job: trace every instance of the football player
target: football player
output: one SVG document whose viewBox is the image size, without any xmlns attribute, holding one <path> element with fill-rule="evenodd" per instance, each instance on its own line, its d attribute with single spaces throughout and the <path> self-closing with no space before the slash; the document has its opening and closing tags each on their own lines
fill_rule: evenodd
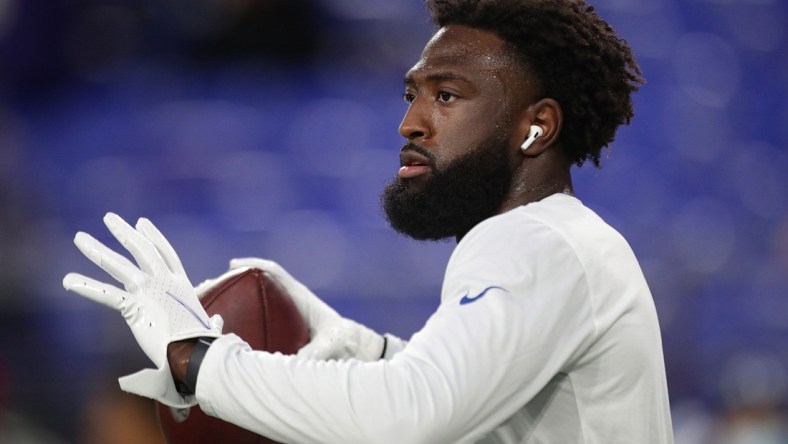
<svg viewBox="0 0 788 444">
<path fill-rule="evenodd" d="M 409 104 L 399 129 L 405 140 L 396 176 L 383 192 L 384 212 L 394 229 L 416 239 L 456 238 L 457 245 L 447 265 L 439 308 L 409 341 L 377 333 L 339 315 L 277 264 L 263 259 L 235 259 L 230 267 L 258 267 L 283 284 L 310 327 L 312 341 L 294 357 L 253 350 L 235 334 L 221 334 L 221 319 L 207 317 L 173 250 L 158 230 L 144 218 L 133 228 L 112 213 L 105 218 L 108 227 L 137 260 L 137 266 L 82 232 L 75 238 L 78 247 L 124 286 L 125 290 L 72 273 L 64 279 L 65 288 L 122 311 L 140 345 L 158 367 L 120 379 L 123 389 L 175 406 L 199 405 L 205 412 L 285 443 L 532 443 L 665 444 L 673 441 L 659 324 L 650 292 L 635 256 L 624 238 L 575 196 L 570 170 L 587 162 L 599 166 L 601 150 L 612 142 L 618 127 L 633 118 L 632 96 L 643 80 L 629 46 L 582 0 L 426 0 L 437 30 L 405 77 L 404 98 Z"/>
</svg>

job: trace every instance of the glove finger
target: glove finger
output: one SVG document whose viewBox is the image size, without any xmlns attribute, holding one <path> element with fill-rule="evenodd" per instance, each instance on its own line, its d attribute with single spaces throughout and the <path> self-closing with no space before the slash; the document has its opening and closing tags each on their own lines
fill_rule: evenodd
<svg viewBox="0 0 788 444">
<path fill-rule="evenodd" d="M 137 222 L 136 229 L 152 243 L 169 268 L 173 273 L 185 275 L 186 274 L 181 262 L 176 252 L 166 238 L 150 220 L 146 218 L 140 218 Z"/>
<path fill-rule="evenodd" d="M 315 326 L 327 321 L 336 319 L 340 317 L 337 312 L 318 297 L 307 287 L 290 275 L 282 266 L 275 262 L 270 260 L 258 258 L 235 258 L 230 261 L 230 269 L 236 269 L 243 267 L 255 268 L 262 270 L 284 287 L 302 316 L 310 326 Z"/>
<path fill-rule="evenodd" d="M 280 265 L 274 261 L 258 258 L 235 258 L 230 260 L 230 268 L 231 270 L 239 268 L 254 268 L 269 272 L 275 272 L 279 273 L 284 271 Z"/>
<path fill-rule="evenodd" d="M 126 258 L 110 249 L 87 233 L 82 232 L 78 232 L 74 238 L 74 242 L 78 249 L 92 262 L 101 268 L 118 281 L 124 284 L 127 289 L 138 288 L 145 282 L 145 275 L 130 261 Z"/>
<path fill-rule="evenodd" d="M 63 285 L 66 290 L 76 293 L 82 296 L 118 311 L 122 311 L 123 305 L 130 296 L 127 292 L 108 284 L 103 283 L 77 273 L 68 273 L 63 280 Z"/>
<path fill-rule="evenodd" d="M 154 399 L 162 397 L 167 393 L 168 379 L 172 377 L 158 368 L 156 369 L 144 369 L 129 375 L 124 376 L 118 379 L 121 389 L 127 392 Z M 168 366 L 162 368 L 169 370 Z"/>
<path fill-rule="evenodd" d="M 300 358 L 319 360 L 328 360 L 334 358 L 333 351 L 326 342 L 318 338 L 315 339 L 304 346 L 295 354 Z"/>
<path fill-rule="evenodd" d="M 104 218 L 104 222 L 110 231 L 116 238 L 131 254 L 137 262 L 141 270 L 149 274 L 153 274 L 165 264 L 163 259 L 152 242 L 132 227 L 116 214 L 112 213 L 107 213 Z"/>
<path fill-rule="evenodd" d="M 302 357 L 319 360 L 346 360 L 354 357 L 356 347 L 350 331 L 336 326 L 319 331 L 313 336 L 312 340 L 297 352 L 297 356 Z"/>
<path fill-rule="evenodd" d="M 200 299 L 211 289 L 217 284 L 219 283 L 219 279 L 210 279 L 202 282 L 195 286 L 194 288 L 196 296 Z"/>
<path fill-rule="evenodd" d="M 127 392 L 156 400 L 165 405 L 176 408 L 185 408 L 197 405 L 196 399 L 193 395 L 184 397 L 177 392 L 174 381 L 170 372 L 169 365 L 164 365 L 156 369 L 145 369 L 118 379 L 121 389 Z"/>
<path fill-rule="evenodd" d="M 261 270 L 267 273 L 288 290 L 291 294 L 298 290 L 297 286 L 304 286 L 294 278 L 280 265 L 274 261 L 258 258 L 235 258 L 230 261 L 230 269 L 233 270 L 240 268 L 253 268 Z M 309 290 L 304 287 L 305 290 Z"/>
<path fill-rule="evenodd" d="M 244 268 L 239 268 L 237 269 L 232 269 L 218 277 L 211 279 L 206 280 L 200 283 L 194 287 L 195 292 L 198 298 L 200 299 L 208 292 L 218 285 L 226 281 L 232 277 L 242 273 L 247 270 Z"/>
<path fill-rule="evenodd" d="M 214 330 L 220 333 L 222 332 L 224 324 L 224 321 L 221 315 L 217 314 L 215 314 L 209 318 L 209 324 L 211 328 L 211 330 Z"/>
</svg>

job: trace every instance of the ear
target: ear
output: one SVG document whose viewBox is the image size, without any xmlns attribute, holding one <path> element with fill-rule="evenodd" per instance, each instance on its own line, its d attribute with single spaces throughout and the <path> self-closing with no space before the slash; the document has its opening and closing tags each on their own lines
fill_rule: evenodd
<svg viewBox="0 0 788 444">
<path fill-rule="evenodd" d="M 561 130 L 563 119 L 563 114 L 560 104 L 555 100 L 550 98 L 546 98 L 538 101 L 527 107 L 520 120 L 517 133 L 519 138 L 517 142 L 521 144 L 528 138 L 532 124 L 540 127 L 542 131 L 542 135 L 535 140 L 523 154 L 529 157 L 536 157 L 557 143 Z"/>
</svg>

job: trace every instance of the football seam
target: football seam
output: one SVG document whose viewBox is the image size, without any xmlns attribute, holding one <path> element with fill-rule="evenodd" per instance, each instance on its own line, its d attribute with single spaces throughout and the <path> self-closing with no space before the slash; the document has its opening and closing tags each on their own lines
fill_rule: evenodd
<svg viewBox="0 0 788 444">
<path fill-rule="evenodd" d="M 203 294 L 199 299 L 202 303 L 205 309 L 221 294 L 228 288 L 233 285 L 245 275 L 248 273 L 240 273 L 220 283 L 215 287 L 210 289 Z M 203 297 L 207 296 L 210 295 L 210 300 L 206 300 L 203 302 Z"/>
<path fill-rule="evenodd" d="M 269 350 L 270 321 L 269 314 L 269 306 L 265 286 L 263 282 L 263 276 L 266 274 L 260 270 L 255 270 L 257 277 L 256 281 L 258 288 L 258 292 L 263 310 L 264 327 L 265 333 L 263 338 L 264 342 L 262 349 L 265 350 Z"/>
</svg>

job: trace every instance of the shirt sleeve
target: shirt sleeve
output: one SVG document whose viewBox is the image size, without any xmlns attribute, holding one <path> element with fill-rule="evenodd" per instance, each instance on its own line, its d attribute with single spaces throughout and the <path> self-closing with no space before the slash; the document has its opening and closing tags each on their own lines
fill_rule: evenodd
<svg viewBox="0 0 788 444">
<path fill-rule="evenodd" d="M 215 341 L 204 359 L 197 383 L 197 398 L 203 411 L 281 442 L 316 443 L 451 443 L 474 442 L 499 425 L 532 399 L 554 376 L 569 367 L 594 337 L 594 324 L 582 267 L 569 244 L 559 235 L 536 221 L 528 221 L 532 226 L 514 231 L 491 224 L 475 228 L 458 246 L 447 267 L 441 305 L 420 331 L 391 359 L 367 363 L 358 361 L 315 361 L 251 350 L 240 338 L 230 334 Z"/>
</svg>

